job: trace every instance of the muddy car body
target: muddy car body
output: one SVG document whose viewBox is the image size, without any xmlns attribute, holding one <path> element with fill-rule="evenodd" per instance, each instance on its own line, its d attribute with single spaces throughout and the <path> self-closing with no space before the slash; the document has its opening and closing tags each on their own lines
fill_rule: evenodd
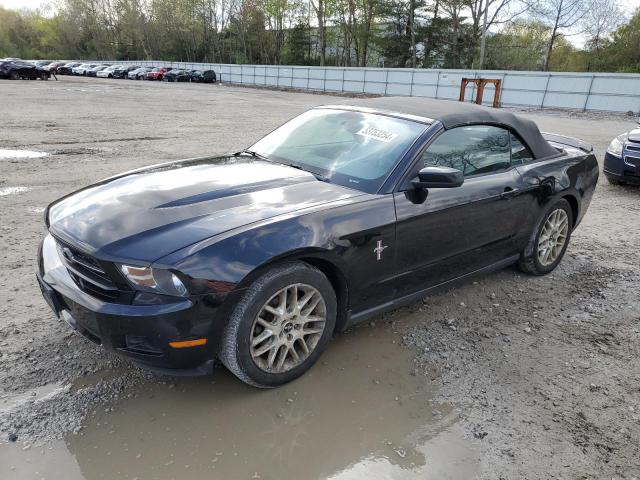
<svg viewBox="0 0 640 480">
<path fill-rule="evenodd" d="M 310 367 L 335 332 L 419 298 L 454 281 L 516 263 L 525 271 L 540 275 L 552 271 L 561 260 L 572 232 L 585 214 L 598 179 L 598 165 L 589 145 L 574 139 L 540 134 L 535 124 L 508 113 L 450 102 L 390 97 L 359 102 L 358 106 L 317 107 L 288 122 L 243 152 L 221 157 L 185 160 L 144 168 L 107 179 L 54 202 L 44 213 L 49 233 L 40 250 L 38 278 L 45 297 L 56 313 L 94 342 L 110 347 L 147 367 L 178 373 L 207 372 L 216 356 L 241 379 L 256 386 L 276 386 L 296 378 Z"/>
</svg>

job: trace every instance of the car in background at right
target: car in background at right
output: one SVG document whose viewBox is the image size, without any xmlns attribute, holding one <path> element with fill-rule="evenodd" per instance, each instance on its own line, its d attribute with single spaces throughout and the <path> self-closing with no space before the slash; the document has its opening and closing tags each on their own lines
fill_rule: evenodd
<svg viewBox="0 0 640 480">
<path fill-rule="evenodd" d="M 217 79 L 216 74 L 213 70 L 193 70 L 191 73 L 191 82 L 211 83 L 215 83 Z"/>
<path fill-rule="evenodd" d="M 607 149 L 605 156 L 603 172 L 607 179 L 612 185 L 631 184 L 640 185 L 640 124 L 639 126 L 614 138 Z"/>
<path fill-rule="evenodd" d="M 150 71 L 146 73 L 145 78 L 147 80 L 163 80 L 164 75 L 168 72 L 172 70 L 172 68 L 170 67 L 155 67 Z"/>
</svg>

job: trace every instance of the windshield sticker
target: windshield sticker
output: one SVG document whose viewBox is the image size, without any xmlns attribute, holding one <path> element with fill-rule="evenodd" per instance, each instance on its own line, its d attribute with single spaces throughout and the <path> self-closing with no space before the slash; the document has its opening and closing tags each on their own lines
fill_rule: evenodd
<svg viewBox="0 0 640 480">
<path fill-rule="evenodd" d="M 361 129 L 357 134 L 362 136 L 387 143 L 393 141 L 397 136 L 397 134 L 378 129 L 372 126 L 368 126 Z"/>
</svg>

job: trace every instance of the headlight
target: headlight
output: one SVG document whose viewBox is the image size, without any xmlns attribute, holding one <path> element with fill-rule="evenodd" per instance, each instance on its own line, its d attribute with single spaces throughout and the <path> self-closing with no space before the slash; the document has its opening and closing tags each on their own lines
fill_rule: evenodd
<svg viewBox="0 0 640 480">
<path fill-rule="evenodd" d="M 160 269 L 156 269 L 149 267 L 140 267 L 121 265 L 120 269 L 129 282 L 136 288 L 140 290 L 161 294 L 184 297 L 188 295 L 187 289 L 182 281 L 173 273 L 167 270 Z"/>
<path fill-rule="evenodd" d="M 626 133 L 613 139 L 608 148 L 607 147 L 607 152 L 618 157 L 622 156 L 623 144 L 626 139 Z"/>
</svg>

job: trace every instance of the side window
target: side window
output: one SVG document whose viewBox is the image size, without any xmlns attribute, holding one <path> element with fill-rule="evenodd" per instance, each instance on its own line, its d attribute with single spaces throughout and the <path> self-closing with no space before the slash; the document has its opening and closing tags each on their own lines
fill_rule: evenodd
<svg viewBox="0 0 640 480">
<path fill-rule="evenodd" d="M 512 164 L 517 165 L 522 164 L 527 162 L 533 160 L 533 156 L 529 149 L 526 147 L 518 137 L 511 133 L 510 134 L 511 144 L 511 148 Z"/>
<path fill-rule="evenodd" d="M 483 125 L 470 126 L 454 128 L 443 133 L 431 144 L 423 154 L 424 166 L 445 166 L 455 168 L 463 172 L 467 176 L 489 173 L 507 169 L 511 166 L 511 145 L 508 131 L 499 127 Z"/>
</svg>

